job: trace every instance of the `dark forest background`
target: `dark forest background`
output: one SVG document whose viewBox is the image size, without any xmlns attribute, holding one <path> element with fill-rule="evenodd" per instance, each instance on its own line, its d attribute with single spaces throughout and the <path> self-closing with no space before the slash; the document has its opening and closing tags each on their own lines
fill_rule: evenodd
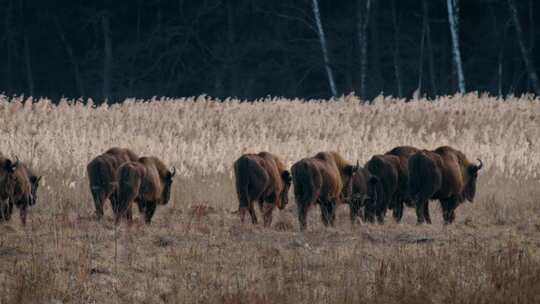
<svg viewBox="0 0 540 304">
<path fill-rule="evenodd" d="M 332 95 L 326 70 L 313 7 L 314 1 L 318 3 L 328 50 L 328 65 L 335 79 L 337 95 L 353 92 L 366 99 L 381 94 L 408 97 L 415 95 L 432 96 L 459 92 L 454 61 L 447 0 L 356 0 L 352 1 L 314 0 L 279 1 L 257 0 L 190 1 L 176 0 L 89 1 L 77 0 L 0 0 L 0 91 L 8 95 L 45 96 L 55 99 L 62 97 L 91 97 L 98 101 L 107 98 L 111 101 L 132 97 L 208 95 L 221 98 L 232 96 L 244 99 L 252 99 L 269 95 L 308 98 L 325 98 Z M 536 18 L 540 12 L 540 0 L 454 0 L 458 6 L 459 40 L 466 91 L 488 92 L 494 95 L 520 94 L 535 91 L 540 94 L 531 76 L 540 68 L 540 32 Z M 517 15 L 512 15 L 512 5 Z"/>
</svg>

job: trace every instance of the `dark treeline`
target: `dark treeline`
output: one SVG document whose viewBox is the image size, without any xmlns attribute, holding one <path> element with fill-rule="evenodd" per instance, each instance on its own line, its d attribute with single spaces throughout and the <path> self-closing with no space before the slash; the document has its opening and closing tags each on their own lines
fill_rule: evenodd
<svg viewBox="0 0 540 304">
<path fill-rule="evenodd" d="M 459 70 L 454 51 L 459 49 L 465 90 L 507 95 L 538 91 L 536 71 L 540 69 L 540 30 L 535 19 L 540 11 L 540 0 L 364 0 L 344 1 L 322 0 L 275 1 L 259 0 L 188 1 L 180 0 L 85 1 L 79 0 L 36 1 L 31 0 L 0 0 L 0 93 L 52 97 L 91 97 L 97 100 L 119 100 L 126 97 L 185 96 L 205 94 L 221 98 L 229 96 L 250 99 L 272 95 L 291 97 L 316 98 L 353 92 L 367 99 L 379 94 L 409 97 L 420 94 L 430 96 L 460 92 Z M 454 49 L 449 16 L 453 16 L 459 47 Z M 335 84 L 335 93 L 332 89 L 331 78 Z M 321 13 L 317 23 L 317 11 Z"/>
</svg>

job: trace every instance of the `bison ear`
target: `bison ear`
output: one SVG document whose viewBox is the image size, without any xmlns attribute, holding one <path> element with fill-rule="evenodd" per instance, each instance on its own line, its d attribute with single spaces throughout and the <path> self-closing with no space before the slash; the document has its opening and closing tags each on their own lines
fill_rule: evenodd
<svg viewBox="0 0 540 304">
<path fill-rule="evenodd" d="M 375 176 L 371 176 L 369 179 L 369 183 L 373 185 L 377 184 L 379 181 L 379 179 Z"/>
<path fill-rule="evenodd" d="M 283 171 L 281 175 L 282 179 L 287 183 L 290 183 L 292 179 L 289 171 L 285 170 L 287 171 Z"/>
<path fill-rule="evenodd" d="M 32 176 L 31 175 L 30 180 L 32 184 L 36 184 L 37 185 L 41 179 L 43 177 L 41 176 Z"/>
<path fill-rule="evenodd" d="M 172 179 L 176 174 L 176 168 L 174 167 L 172 167 L 169 172 L 168 177 L 170 179 Z"/>
<path fill-rule="evenodd" d="M 14 163 L 10 160 L 8 159 L 6 159 L 4 163 L 4 169 L 9 173 L 14 173 L 17 168 L 18 165 L 18 161 Z"/>
<path fill-rule="evenodd" d="M 345 175 L 350 176 L 352 176 L 355 171 L 355 166 L 349 165 L 348 165 L 344 167 L 344 171 Z"/>
</svg>

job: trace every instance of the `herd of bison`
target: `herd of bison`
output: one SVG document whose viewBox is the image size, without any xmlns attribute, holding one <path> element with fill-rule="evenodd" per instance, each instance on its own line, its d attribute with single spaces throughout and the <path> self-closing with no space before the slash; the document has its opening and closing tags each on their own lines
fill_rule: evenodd
<svg viewBox="0 0 540 304">
<path fill-rule="evenodd" d="M 300 230 L 307 228 L 307 213 L 312 206 L 319 204 L 323 224 L 333 226 L 335 221 L 335 212 L 337 204 L 349 204 L 351 222 L 355 223 L 359 218 L 366 222 L 376 222 L 383 223 L 387 210 L 391 210 L 396 222 L 401 220 L 405 206 L 416 208 L 417 223 L 431 223 L 428 200 L 439 200 L 445 224 L 453 223 L 456 209 L 464 200 L 472 201 L 475 195 L 478 172 L 483 166 L 481 161 L 477 164 L 471 163 L 461 151 L 445 145 L 434 150 L 423 150 L 409 146 L 399 146 L 381 155 L 374 155 L 364 166 L 348 163 L 338 152 L 321 152 L 312 157 L 301 159 L 288 170 L 278 157 L 270 153 L 244 154 L 234 162 L 235 184 L 239 202 L 239 213 L 242 223 L 248 211 L 253 225 L 258 222 L 253 203 L 258 201 L 265 226 L 270 226 L 274 208 L 284 209 L 288 202 L 289 188 L 293 185 Z M 104 216 L 103 205 L 108 199 L 111 203 L 116 225 L 123 218 L 132 223 L 132 205 L 136 204 L 146 223 L 150 223 L 158 205 L 165 205 L 169 202 L 175 167 L 170 169 L 157 157 L 140 157 L 131 150 L 115 147 L 96 157 L 87 166 L 90 192 L 93 198 L 97 220 Z M 17 159 L 10 159 L 0 153 L 0 221 L 9 221 L 15 205 L 19 210 L 21 222 L 25 226 L 28 207 L 35 204 L 37 191 L 41 176 L 36 175 L 28 166 Z"/>
</svg>

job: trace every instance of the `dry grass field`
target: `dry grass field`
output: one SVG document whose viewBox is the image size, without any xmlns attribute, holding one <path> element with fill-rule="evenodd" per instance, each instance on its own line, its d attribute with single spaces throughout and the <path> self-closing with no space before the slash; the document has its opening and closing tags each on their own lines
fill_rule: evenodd
<svg viewBox="0 0 540 304">
<path fill-rule="evenodd" d="M 32 102 L 0 96 L 0 151 L 9 156 L 17 155 L 44 176 L 38 195 L 38 204 L 30 208 L 28 226 L 21 227 L 17 212 L 10 223 L 0 225 L 0 303 L 540 303 L 540 101 L 529 97 L 500 99 L 470 94 L 465 96 L 443 97 L 433 101 L 417 100 L 408 103 L 380 96 L 371 105 L 361 104 L 355 96 L 347 96 L 334 101 L 311 101 L 275 99 L 245 103 L 234 100 L 218 102 L 204 96 L 178 100 L 129 100 L 121 105 L 103 106 L 67 101 L 54 105 L 45 99 Z M 301 158 L 323 150 L 337 150 L 351 161 L 365 162 L 372 155 L 404 144 L 430 149 L 447 144 L 460 148 L 471 159 L 481 158 L 486 165 L 480 174 L 476 201 L 458 206 L 455 224 L 443 227 L 438 203 L 431 202 L 434 225 L 417 226 L 413 209 L 406 210 L 404 221 L 398 225 L 388 216 L 385 225 L 349 224 L 347 205 L 339 207 L 336 228 L 323 228 L 317 208 L 310 212 L 307 232 L 299 233 L 292 190 L 289 204 L 283 212 L 276 211 L 272 228 L 242 224 L 234 212 L 238 206 L 233 180 L 232 163 L 241 153 L 268 150 L 282 157 L 289 166 Z M 112 146 L 128 147 L 142 155 L 156 155 L 178 169 L 170 204 L 159 206 L 151 226 L 138 223 L 129 229 L 125 223 L 115 228 L 109 204 L 104 222 L 96 222 L 85 169 L 88 160 Z"/>
</svg>

